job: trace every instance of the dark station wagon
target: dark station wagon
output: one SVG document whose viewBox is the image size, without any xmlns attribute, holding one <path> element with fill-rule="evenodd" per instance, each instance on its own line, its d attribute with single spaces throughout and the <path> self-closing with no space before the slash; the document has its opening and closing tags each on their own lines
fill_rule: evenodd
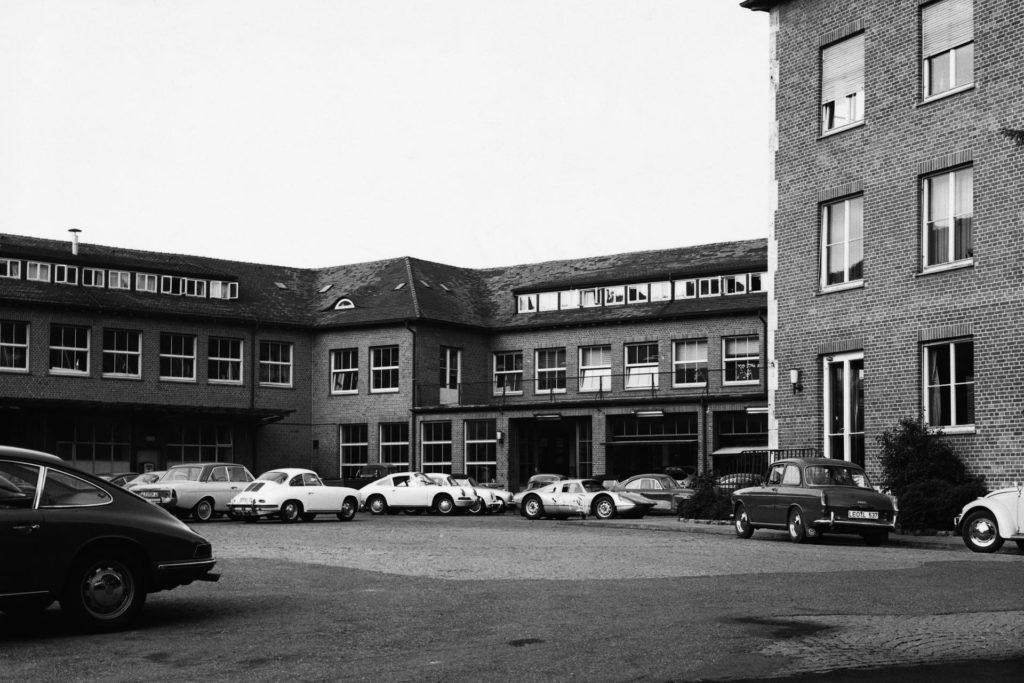
<svg viewBox="0 0 1024 683">
<path fill-rule="evenodd" d="M 818 458 L 792 458 L 772 463 L 762 484 L 736 490 L 731 495 L 736 533 L 741 538 L 749 538 L 757 528 L 785 529 L 792 541 L 798 543 L 817 538 L 824 533 L 858 534 L 870 545 L 877 546 L 887 541 L 889 532 L 894 528 L 897 512 L 892 498 L 875 490 L 861 466 L 842 460 Z"/>
</svg>

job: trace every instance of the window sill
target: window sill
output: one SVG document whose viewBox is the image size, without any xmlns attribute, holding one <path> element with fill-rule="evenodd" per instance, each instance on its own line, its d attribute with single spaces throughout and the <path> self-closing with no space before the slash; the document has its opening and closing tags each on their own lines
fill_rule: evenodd
<svg viewBox="0 0 1024 683">
<path fill-rule="evenodd" d="M 973 256 L 971 258 L 939 265 L 925 267 L 916 276 L 921 277 L 933 274 L 959 270 L 969 268 L 973 268 L 975 264 Z"/>
<path fill-rule="evenodd" d="M 977 433 L 975 425 L 958 425 L 954 426 L 929 426 L 928 429 L 929 433 L 936 434 L 941 432 L 942 435 L 972 435 Z"/>
<path fill-rule="evenodd" d="M 864 119 L 863 119 L 847 125 L 822 132 L 819 137 L 819 140 L 825 139 L 846 132 L 864 127 L 866 124 Z"/>
<path fill-rule="evenodd" d="M 166 377 L 161 376 L 159 379 L 161 382 L 180 383 L 195 383 L 197 379 L 193 378 L 188 378 Z"/>
<path fill-rule="evenodd" d="M 0 373 L 23 374 L 29 374 L 28 368 L 10 368 L 6 367 L 4 368 L 0 368 Z"/>
<path fill-rule="evenodd" d="M 294 385 L 288 384 L 262 383 L 262 382 L 257 385 L 260 387 L 266 388 L 283 389 L 292 389 Z"/>
<path fill-rule="evenodd" d="M 818 295 L 824 295 L 854 290 L 863 289 L 865 285 L 863 280 L 859 280 L 857 281 L 824 287 L 819 290 Z"/>
<path fill-rule="evenodd" d="M 535 391 L 535 395 L 544 395 L 559 394 L 563 394 L 567 393 L 565 389 L 557 389 L 555 390 L 539 390 Z"/>
<path fill-rule="evenodd" d="M 522 396 L 524 392 L 520 391 L 509 391 L 505 392 L 496 392 L 492 394 L 493 397 L 514 396 Z"/>
<path fill-rule="evenodd" d="M 754 381 L 732 381 L 734 382 L 724 381 L 722 386 L 756 386 L 760 384 L 760 380 L 756 380 Z"/>
<path fill-rule="evenodd" d="M 225 380 L 209 379 L 208 383 L 212 385 L 237 386 L 242 386 L 244 383 L 240 380 Z"/>
<path fill-rule="evenodd" d="M 137 381 L 141 381 L 142 379 L 141 375 L 132 375 L 113 373 L 102 373 L 101 376 L 104 379 L 122 380 Z"/>
<path fill-rule="evenodd" d="M 75 377 L 89 377 L 89 371 L 79 371 L 56 369 L 51 368 L 48 373 L 52 376 Z"/>
<path fill-rule="evenodd" d="M 707 387 L 707 383 L 692 383 L 690 384 L 673 384 L 672 387 L 674 389 L 702 389 Z"/>
<path fill-rule="evenodd" d="M 949 90 L 943 92 L 939 94 L 930 96 L 923 99 L 915 106 L 922 107 L 954 96 L 962 93 L 971 91 L 975 89 L 975 82 L 967 85 L 962 86 Z"/>
<path fill-rule="evenodd" d="M 369 393 L 373 394 L 399 393 L 399 388 L 388 388 L 386 389 L 371 389 Z"/>
<path fill-rule="evenodd" d="M 356 395 L 359 393 L 358 390 L 350 390 L 346 391 L 330 391 L 330 395 L 334 396 L 345 395 Z"/>
</svg>

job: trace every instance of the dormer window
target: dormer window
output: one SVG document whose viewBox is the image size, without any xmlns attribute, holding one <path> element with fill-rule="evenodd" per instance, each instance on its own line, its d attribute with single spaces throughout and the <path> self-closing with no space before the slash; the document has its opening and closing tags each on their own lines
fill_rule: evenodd
<svg viewBox="0 0 1024 683">
<path fill-rule="evenodd" d="M 155 293 L 158 291 L 158 275 L 139 273 L 135 273 L 136 285 L 136 291 Z"/>
<path fill-rule="evenodd" d="M 118 289 L 131 290 L 131 273 L 125 271 L 113 270 L 109 270 L 107 274 L 108 287 L 111 289 Z"/>
<path fill-rule="evenodd" d="M 238 282 L 210 281 L 209 288 L 210 298 L 227 299 L 238 299 Z"/>
<path fill-rule="evenodd" d="M 21 261 L 12 259 L 0 259 L 0 277 L 5 278 L 19 279 L 21 275 Z"/>
<path fill-rule="evenodd" d="M 54 282 L 61 284 L 78 285 L 78 268 L 75 266 L 70 266 L 62 264 L 54 264 L 53 274 Z"/>
<path fill-rule="evenodd" d="M 27 266 L 26 279 L 31 281 L 50 282 L 51 276 L 51 264 L 28 261 Z"/>
<path fill-rule="evenodd" d="M 354 303 L 349 298 L 343 298 L 338 300 L 334 306 L 334 310 L 342 310 L 351 309 L 355 307 Z"/>
<path fill-rule="evenodd" d="M 207 287 L 207 282 L 208 281 L 188 278 L 184 278 L 184 293 L 188 296 L 205 298 Z"/>
<path fill-rule="evenodd" d="M 86 267 L 82 269 L 82 286 L 91 287 L 104 288 L 106 280 L 104 269 Z"/>
<path fill-rule="evenodd" d="M 333 286 L 333 284 L 326 284 L 319 289 L 319 293 L 321 294 L 325 293 L 330 290 Z"/>
<path fill-rule="evenodd" d="M 184 278 L 176 276 L 165 276 L 167 275 L 161 277 L 161 293 L 174 295 L 178 295 L 182 294 L 183 280 Z"/>
</svg>

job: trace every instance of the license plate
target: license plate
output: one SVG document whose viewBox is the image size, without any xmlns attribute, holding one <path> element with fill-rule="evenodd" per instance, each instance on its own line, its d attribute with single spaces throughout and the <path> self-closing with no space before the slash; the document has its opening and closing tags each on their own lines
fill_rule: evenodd
<svg viewBox="0 0 1024 683">
<path fill-rule="evenodd" d="M 878 512 L 874 511 L 870 511 L 850 510 L 848 516 L 852 519 L 867 519 L 878 520 Z"/>
</svg>

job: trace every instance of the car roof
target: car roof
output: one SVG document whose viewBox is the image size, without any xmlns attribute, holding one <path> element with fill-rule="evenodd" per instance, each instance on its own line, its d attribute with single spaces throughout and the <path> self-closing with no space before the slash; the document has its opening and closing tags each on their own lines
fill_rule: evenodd
<svg viewBox="0 0 1024 683">
<path fill-rule="evenodd" d="M 69 465 L 64 460 L 55 455 L 38 451 L 16 447 L 4 446 L 0 446 L 0 457 L 13 457 L 41 464 L 62 464 Z"/>
<path fill-rule="evenodd" d="M 793 464 L 803 466 L 811 465 L 824 466 L 850 466 L 863 469 L 860 465 L 846 460 L 823 458 L 813 458 L 802 457 L 798 458 L 787 458 L 778 460 L 770 463 L 770 466 L 781 464 Z"/>
<path fill-rule="evenodd" d="M 287 474 L 289 476 L 293 476 L 297 474 L 313 474 L 318 476 L 315 471 L 303 468 L 295 468 L 284 467 L 280 468 L 274 468 L 264 472 L 259 476 L 263 476 L 271 472 L 279 472 Z"/>
<path fill-rule="evenodd" d="M 168 466 L 168 469 L 183 467 L 195 467 L 218 466 L 243 466 L 239 463 L 225 462 L 195 462 L 191 463 L 180 463 Z"/>
</svg>

